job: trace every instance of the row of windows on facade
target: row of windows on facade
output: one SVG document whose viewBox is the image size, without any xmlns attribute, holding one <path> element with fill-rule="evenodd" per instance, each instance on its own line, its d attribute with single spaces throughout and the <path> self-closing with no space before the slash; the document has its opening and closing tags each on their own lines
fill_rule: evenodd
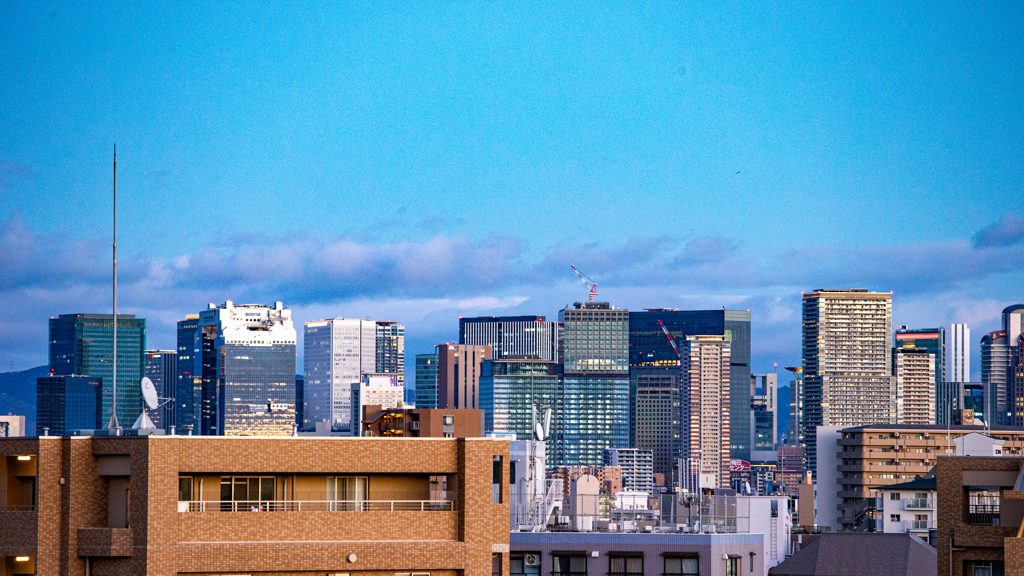
<svg viewBox="0 0 1024 576">
<path fill-rule="evenodd" d="M 609 552 L 607 560 L 607 576 L 644 576 L 644 557 L 638 554 Z M 571 555 L 552 554 L 552 576 L 586 576 L 588 572 L 588 558 L 585 554 Z M 700 558 L 696 556 L 664 556 L 662 576 L 698 576 L 700 572 Z M 514 553 L 509 558 L 510 576 L 539 576 L 541 567 L 541 553 Z M 741 558 L 729 556 L 726 560 L 726 576 L 739 576 L 741 572 Z M 749 571 L 754 572 L 754 557 L 750 555 Z M 494 575 L 500 574 L 500 570 L 496 565 Z"/>
</svg>

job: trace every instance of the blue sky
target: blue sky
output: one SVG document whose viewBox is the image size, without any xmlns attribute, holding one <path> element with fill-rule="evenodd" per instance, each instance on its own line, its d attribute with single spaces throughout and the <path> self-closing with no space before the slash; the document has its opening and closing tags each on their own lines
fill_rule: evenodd
<svg viewBox="0 0 1024 576">
<path fill-rule="evenodd" d="M 111 148 L 118 146 L 120 308 L 148 318 L 150 347 L 173 348 L 173 321 L 212 302 L 286 302 L 299 321 L 338 316 L 373 316 L 406 322 L 410 355 L 457 336 L 458 315 L 533 313 L 549 315 L 586 294 L 568 267 L 573 263 L 598 281 L 601 296 L 622 307 L 735 308 L 752 309 L 754 371 L 799 362 L 799 291 L 823 287 L 860 287 L 894 292 L 894 323 L 921 326 L 968 321 L 974 341 L 997 325 L 1001 308 L 1024 299 L 1024 4 L 1007 2 L 966 7 L 956 3 L 796 3 L 767 7 L 736 3 L 592 3 L 582 7 L 520 2 L 465 5 L 354 3 L 175 3 L 153 7 L 130 3 L 7 2 L 0 4 L 0 288 L 8 312 L 0 320 L 0 371 L 46 363 L 46 318 L 61 313 L 109 310 Z"/>
</svg>

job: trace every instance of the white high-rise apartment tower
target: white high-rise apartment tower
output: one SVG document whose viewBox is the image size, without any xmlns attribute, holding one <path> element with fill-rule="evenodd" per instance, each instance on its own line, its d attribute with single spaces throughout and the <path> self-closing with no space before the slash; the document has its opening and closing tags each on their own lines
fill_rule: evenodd
<svg viewBox="0 0 1024 576">
<path fill-rule="evenodd" d="M 966 324 L 951 323 L 947 333 L 946 354 L 947 364 L 946 379 L 951 382 L 970 382 L 970 331 Z"/>
<path fill-rule="evenodd" d="M 896 380 L 892 373 L 891 293 L 870 292 L 864 289 L 826 289 L 803 294 L 803 325 L 802 329 L 804 414 L 805 462 L 808 469 L 817 472 L 817 426 L 838 426 L 849 427 L 873 424 L 894 424 L 896 420 Z"/>
<path fill-rule="evenodd" d="M 681 344 L 680 408 L 682 457 L 700 461 L 700 474 L 710 474 L 715 478 L 714 487 L 725 488 L 730 487 L 730 369 L 731 341 L 727 336 L 702 335 L 687 337 Z"/>
</svg>

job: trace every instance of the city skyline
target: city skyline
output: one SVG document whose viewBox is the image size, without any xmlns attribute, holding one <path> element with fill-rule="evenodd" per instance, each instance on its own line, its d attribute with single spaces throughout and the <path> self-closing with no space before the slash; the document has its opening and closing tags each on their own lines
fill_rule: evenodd
<svg viewBox="0 0 1024 576">
<path fill-rule="evenodd" d="M 110 152 L 119 143 L 121 309 L 146 319 L 153 346 L 173 349 L 175 321 L 210 302 L 289 302 L 298 321 L 335 317 L 387 317 L 406 324 L 409 356 L 458 337 L 452 325 L 457 316 L 553 314 L 587 294 L 568 267 L 573 263 L 598 282 L 602 299 L 627 308 L 752 309 L 752 369 L 799 364 L 799 291 L 846 287 L 895 292 L 893 323 L 915 327 L 967 323 L 976 338 L 998 328 L 1001 308 L 1018 301 L 1024 265 L 1024 220 L 1017 201 L 1022 192 L 1024 59 L 1018 27 L 1023 7 L 814 6 L 792 14 L 726 6 L 622 8 L 516 6 L 466 10 L 419 6 L 234 11 L 226 7 L 145 9 L 114 3 L 85 8 L 3 5 L 0 15 L 9 25 L 0 49 L 16 56 L 0 62 L 7 89 L 0 98 L 0 245 L 0 295 L 12 306 L 0 336 L 0 369 L 24 369 L 45 363 L 46 318 L 67 313 L 109 313 Z"/>
</svg>

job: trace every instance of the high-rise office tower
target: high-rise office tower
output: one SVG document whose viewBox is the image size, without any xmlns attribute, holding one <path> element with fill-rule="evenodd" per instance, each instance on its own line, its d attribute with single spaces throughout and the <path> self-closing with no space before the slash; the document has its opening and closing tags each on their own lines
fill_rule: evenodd
<svg viewBox="0 0 1024 576">
<path fill-rule="evenodd" d="M 751 374 L 750 381 L 752 399 L 751 414 L 751 424 L 752 436 L 751 441 L 752 451 L 772 451 L 776 449 L 778 422 L 777 373 L 771 372 L 763 374 Z"/>
<path fill-rule="evenodd" d="M 296 334 L 291 319 L 291 311 L 278 302 L 273 305 L 236 305 L 230 300 L 219 306 L 213 304 L 199 314 L 197 335 L 202 353 L 195 360 L 195 373 L 200 375 L 202 387 L 201 433 L 205 435 L 248 436 L 291 436 L 295 417 Z"/>
<path fill-rule="evenodd" d="M 878 293 L 860 289 L 820 290 L 803 294 L 803 320 L 802 333 L 804 410 L 803 421 L 806 463 L 809 469 L 816 474 L 817 464 L 816 427 L 821 426 L 855 426 L 880 423 L 893 424 L 896 419 L 896 386 L 892 371 L 891 293 Z"/>
<path fill-rule="evenodd" d="M 561 382 L 562 410 L 558 416 L 559 428 L 554 461 L 554 466 L 601 465 L 605 448 L 628 448 L 630 403 L 629 388 L 629 311 L 612 307 L 608 302 L 575 303 L 573 307 L 559 311 L 559 322 L 563 324 L 564 374 Z"/>
<path fill-rule="evenodd" d="M 145 374 L 153 383 L 159 398 L 164 399 L 173 399 L 176 392 L 176 387 L 178 372 L 177 366 L 178 360 L 176 350 L 146 350 L 144 354 L 145 368 Z M 176 401 L 161 401 L 161 406 L 155 411 L 149 411 L 151 419 L 157 428 L 168 429 L 172 425 L 176 425 Z"/>
<path fill-rule="evenodd" d="M 925 348 L 909 346 L 893 348 L 893 374 L 896 379 L 897 394 L 896 407 L 896 423 L 903 425 L 936 425 L 936 366 L 935 355 Z"/>
<path fill-rule="evenodd" d="M 803 390 L 803 368 L 802 367 L 786 367 L 786 370 L 791 372 L 795 378 L 790 381 L 790 390 L 789 405 L 790 415 L 789 430 L 787 434 L 787 445 L 801 448 L 801 458 L 804 458 L 804 449 L 806 445 L 803 434 L 805 429 L 802 424 L 804 413 L 804 408 L 803 404 L 805 397 Z"/>
<path fill-rule="evenodd" d="M 945 367 L 944 381 L 937 381 L 936 406 L 936 422 L 940 425 L 946 425 L 953 411 L 964 408 L 965 386 L 970 383 L 970 331 L 965 324 L 959 324 L 953 323 L 946 332 Z"/>
<path fill-rule="evenodd" d="M 716 488 L 728 488 L 730 484 L 730 439 L 731 435 L 730 386 L 731 342 L 726 336 L 708 335 L 704 336 L 687 336 L 681 344 L 683 362 L 681 368 L 682 379 L 681 390 L 682 457 L 699 461 L 701 474 L 713 474 Z"/>
<path fill-rule="evenodd" d="M 101 378 L 86 376 L 52 376 L 37 377 L 36 420 L 37 433 L 42 436 L 48 428 L 48 434 L 54 436 L 65 436 L 74 430 L 95 429 L 105 426 L 106 422 L 102 421 L 100 412 L 102 389 Z"/>
<path fill-rule="evenodd" d="M 304 389 L 303 430 L 314 430 L 317 422 L 330 422 L 330 430 L 354 435 L 359 431 L 352 420 L 353 409 L 352 385 L 360 383 L 364 374 L 376 372 L 377 360 L 377 322 L 370 320 L 337 318 L 307 322 L 304 326 Z"/>
<path fill-rule="evenodd" d="M 481 346 L 442 344 L 436 346 L 438 357 L 437 388 L 437 408 L 456 409 L 479 409 L 480 378 L 482 374 L 482 362 L 493 359 L 491 346 Z"/>
<path fill-rule="evenodd" d="M 666 479 L 673 477 L 673 464 L 680 454 L 681 446 L 681 427 L 684 423 L 681 418 L 679 371 L 676 367 L 672 372 L 639 374 L 634 381 L 636 386 L 632 406 L 632 423 L 630 433 L 630 445 L 638 449 L 650 451 L 653 455 L 654 472 L 664 474 Z"/>
<path fill-rule="evenodd" d="M 642 374 L 665 372 L 665 368 L 671 366 L 673 372 L 679 364 L 679 357 L 672 343 L 678 346 L 685 337 L 691 335 L 724 335 L 731 341 L 730 392 L 730 402 L 734 409 L 730 452 L 733 459 L 750 460 L 750 445 L 751 431 L 748 411 L 751 405 L 750 378 L 750 351 L 751 311 L 723 310 L 685 311 L 670 309 L 649 309 L 641 312 L 631 312 L 629 316 L 630 328 L 630 367 L 631 389 L 635 394 L 637 377 Z M 665 335 L 659 320 L 663 323 L 672 337 L 671 342 Z"/>
<path fill-rule="evenodd" d="M 482 373 L 479 384 L 480 409 L 484 410 L 484 431 L 488 433 L 515 433 L 518 440 L 528 440 L 533 436 L 536 423 L 540 423 L 546 410 L 550 409 L 552 414 L 549 436 L 553 439 L 557 436 L 558 421 L 557 416 L 560 412 L 560 398 L 558 394 L 559 365 L 552 361 L 542 361 L 538 359 L 507 359 L 487 360 L 481 364 Z M 532 410 L 535 405 L 537 421 Z"/>
<path fill-rule="evenodd" d="M 399 383 L 404 388 L 405 380 L 404 376 L 405 358 L 405 342 L 404 325 L 393 321 L 375 321 L 375 363 L 374 372 L 380 374 L 395 374 Z"/>
<path fill-rule="evenodd" d="M 1014 385 L 1014 352 L 1024 331 L 1024 304 L 1016 304 L 1002 310 L 1002 330 L 992 332 L 984 336 L 981 341 L 981 378 L 984 389 L 983 395 L 989 425 L 1010 426 L 1013 418 L 1014 393 L 1012 389 Z"/>
<path fill-rule="evenodd" d="M 946 333 L 946 364 L 945 379 L 955 382 L 970 382 L 970 330 L 966 324 L 960 324 L 952 323 Z"/>
<path fill-rule="evenodd" d="M 50 372 L 55 375 L 82 375 L 102 379 L 100 424 L 104 426 L 109 422 L 113 405 L 113 316 L 106 314 L 66 314 L 49 320 L 50 341 L 49 346 Z M 141 413 L 141 394 L 140 383 L 144 373 L 144 362 L 143 357 L 146 339 L 146 321 L 133 315 L 118 314 L 118 334 L 117 414 L 119 423 L 124 427 L 131 426 Z"/>
<path fill-rule="evenodd" d="M 295 386 L 295 392 L 296 396 L 295 401 L 296 410 L 295 425 L 301 429 L 304 423 L 304 409 L 305 405 L 304 400 L 304 390 L 305 392 L 304 377 L 301 375 L 296 375 Z"/>
<path fill-rule="evenodd" d="M 338 318 L 304 323 L 304 401 L 302 430 L 314 430 L 317 422 L 330 422 L 331 431 L 353 434 L 358 434 L 358 428 L 352 421 L 353 408 L 352 385 L 360 383 L 364 374 L 394 374 L 404 387 L 404 326 L 397 322 Z"/>
<path fill-rule="evenodd" d="M 198 353 L 196 348 L 199 314 L 188 314 L 185 319 L 177 322 L 177 372 L 175 395 L 177 430 L 179 434 L 199 433 L 198 419 L 201 414 L 202 380 L 195 377 L 195 364 Z"/>
<path fill-rule="evenodd" d="M 899 348 L 905 348 L 914 347 L 923 349 L 933 356 L 933 368 L 936 384 L 941 384 L 946 378 L 946 367 L 947 363 L 946 354 L 946 338 L 945 329 L 941 327 L 937 328 L 913 329 L 903 325 L 896 329 L 894 347 Z"/>
<path fill-rule="evenodd" d="M 985 421 L 991 425 L 1005 425 L 1007 413 L 1006 409 L 1008 396 L 1007 391 L 1010 379 L 1010 371 L 1011 351 L 1005 330 L 989 332 L 982 339 L 980 344 L 981 366 L 981 377 L 983 388 L 984 413 L 989 417 Z"/>
<path fill-rule="evenodd" d="M 415 359 L 415 404 L 418 409 L 433 409 L 437 407 L 437 398 L 438 354 L 416 354 Z"/>
<path fill-rule="evenodd" d="M 494 359 L 503 359 L 509 357 L 535 358 L 548 361 L 557 361 L 557 330 L 556 323 L 546 321 L 544 316 L 507 316 L 503 317 L 459 318 L 459 344 L 479 346 L 491 346 Z"/>
</svg>

